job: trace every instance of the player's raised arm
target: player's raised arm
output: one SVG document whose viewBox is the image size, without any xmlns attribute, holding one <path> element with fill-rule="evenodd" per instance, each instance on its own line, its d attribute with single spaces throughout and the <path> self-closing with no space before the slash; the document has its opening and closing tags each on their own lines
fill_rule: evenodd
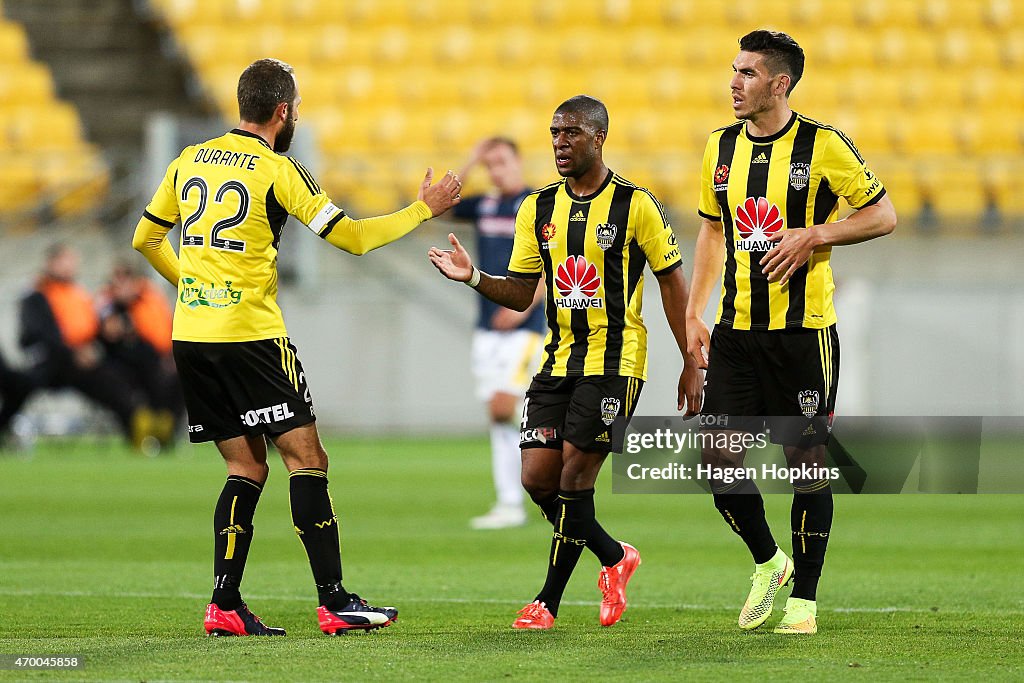
<svg viewBox="0 0 1024 683">
<path fill-rule="evenodd" d="M 329 202 L 315 213 L 307 225 L 330 244 L 355 255 L 360 255 L 400 239 L 425 221 L 442 214 L 460 201 L 461 181 L 453 171 L 448 171 L 437 183 L 432 183 L 433 169 L 428 169 L 420 186 L 417 200 L 410 205 L 391 214 L 363 219 L 353 219 Z"/>
<path fill-rule="evenodd" d="M 477 290 L 481 295 L 498 304 L 520 312 L 529 308 L 533 302 L 539 279 L 529 278 L 497 277 L 482 272 L 474 266 L 469 255 L 451 232 L 448 237 L 454 250 L 443 250 L 433 246 L 428 252 L 428 257 L 433 265 L 448 279 L 465 283 Z"/>
</svg>

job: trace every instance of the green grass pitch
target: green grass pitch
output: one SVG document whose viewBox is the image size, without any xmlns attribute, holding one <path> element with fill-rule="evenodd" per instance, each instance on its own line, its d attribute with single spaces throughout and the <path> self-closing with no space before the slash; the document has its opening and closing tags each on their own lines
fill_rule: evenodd
<svg viewBox="0 0 1024 683">
<path fill-rule="evenodd" d="M 837 496 L 834 530 L 819 596 L 819 635 L 808 638 L 774 636 L 768 628 L 745 634 L 734 625 L 751 569 L 745 549 L 720 519 L 709 498 L 698 495 L 612 495 L 607 469 L 599 485 L 598 516 L 613 535 L 636 544 L 644 559 L 630 587 L 630 606 L 621 623 L 608 629 L 598 626 L 597 562 L 585 552 L 552 632 L 515 632 L 509 627 L 517 609 L 531 599 L 542 582 L 550 534 L 538 514 L 525 528 L 495 532 L 470 532 L 466 522 L 491 504 L 488 447 L 483 439 L 331 440 L 326 444 L 332 456 L 331 489 L 341 523 L 346 585 L 374 602 L 399 606 L 400 622 L 371 635 L 327 638 L 318 631 L 309 568 L 288 516 L 286 476 L 277 461 L 255 519 L 255 535 L 243 592 L 254 611 L 290 633 L 283 639 L 211 639 L 203 636 L 201 622 L 211 583 L 211 511 L 223 480 L 223 467 L 212 446 L 182 447 L 173 455 L 147 460 L 109 444 L 41 444 L 31 459 L 0 455 L 0 654 L 85 655 L 85 669 L 65 672 L 1 671 L 0 680 L 44 678 L 75 680 L 350 680 L 355 679 L 606 680 L 1019 680 L 1024 677 L 1024 602 L 1020 586 L 1024 559 L 1024 507 L 1020 496 Z M 788 496 L 769 496 L 768 513 L 778 539 L 789 551 Z M 780 617 L 785 588 L 769 626 Z"/>
</svg>

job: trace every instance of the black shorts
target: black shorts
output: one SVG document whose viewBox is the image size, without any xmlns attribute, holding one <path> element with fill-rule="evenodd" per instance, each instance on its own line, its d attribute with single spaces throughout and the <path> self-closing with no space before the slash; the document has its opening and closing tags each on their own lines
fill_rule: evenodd
<svg viewBox="0 0 1024 683">
<path fill-rule="evenodd" d="M 823 329 L 798 329 L 763 331 L 736 330 L 716 325 L 712 335 L 700 422 L 703 430 L 727 429 L 759 433 L 767 426 L 773 443 L 802 447 L 824 444 L 829 440 L 838 384 L 840 352 L 836 325 Z"/>
<path fill-rule="evenodd" d="M 562 448 L 563 439 L 585 452 L 621 452 L 626 425 L 632 416 L 644 384 L 642 379 L 620 376 L 555 377 L 537 374 L 527 392 L 521 426 L 520 448 Z"/>
<path fill-rule="evenodd" d="M 226 439 L 244 435 L 276 435 L 315 421 L 315 416 L 311 398 L 302 366 L 288 337 L 255 341 L 218 343 L 173 341 L 173 352 L 183 391 L 189 420 L 189 438 L 192 443 Z"/>
</svg>

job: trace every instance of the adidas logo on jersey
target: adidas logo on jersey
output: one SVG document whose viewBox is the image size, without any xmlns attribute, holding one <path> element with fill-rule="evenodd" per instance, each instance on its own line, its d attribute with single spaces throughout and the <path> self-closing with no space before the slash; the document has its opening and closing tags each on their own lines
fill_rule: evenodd
<svg viewBox="0 0 1024 683">
<path fill-rule="evenodd" d="M 768 159 L 764 152 L 763 152 L 753 159 L 752 163 L 768 163 Z"/>
<path fill-rule="evenodd" d="M 579 210 L 576 214 L 572 215 L 569 220 L 572 222 L 577 221 L 587 221 L 586 217 L 583 211 Z"/>
</svg>

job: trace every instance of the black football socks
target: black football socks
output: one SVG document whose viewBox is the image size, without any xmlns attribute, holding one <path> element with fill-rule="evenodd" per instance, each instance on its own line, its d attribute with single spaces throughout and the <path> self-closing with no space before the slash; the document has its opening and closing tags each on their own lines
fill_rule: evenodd
<svg viewBox="0 0 1024 683">
<path fill-rule="evenodd" d="M 560 491 L 558 498 L 560 505 L 553 521 L 553 532 L 546 581 L 536 599 L 544 602 L 553 616 L 557 616 L 560 599 L 585 546 L 594 552 L 603 566 L 611 566 L 622 560 L 624 553 L 621 544 L 610 536 L 595 519 L 594 488 L 580 491 Z"/>
<path fill-rule="evenodd" d="M 816 600 L 816 589 L 821 573 L 832 523 L 834 503 L 829 479 L 821 480 L 799 480 L 793 482 L 794 492 L 791 514 L 794 570 L 794 584 L 791 597 L 809 600 Z"/>
<path fill-rule="evenodd" d="M 339 609 L 349 602 L 349 594 L 342 585 L 342 569 L 338 523 L 328 491 L 327 471 L 316 468 L 301 468 L 291 472 L 289 476 L 291 510 L 294 528 L 305 549 L 317 588 L 319 603 L 331 609 Z"/>
<path fill-rule="evenodd" d="M 227 479 L 216 506 L 214 514 L 214 529 L 215 551 L 214 566 L 215 582 L 212 600 L 221 610 L 231 611 L 242 605 L 240 586 L 253 533 L 252 520 L 263 488 L 260 483 L 242 476 L 231 475 Z"/>
<path fill-rule="evenodd" d="M 730 484 L 717 480 L 710 482 L 715 505 L 732 530 L 739 535 L 746 544 L 753 557 L 755 563 L 760 564 L 765 563 L 773 557 L 778 549 L 766 519 L 763 499 L 755 483 L 748 479 L 742 479 Z"/>
</svg>

